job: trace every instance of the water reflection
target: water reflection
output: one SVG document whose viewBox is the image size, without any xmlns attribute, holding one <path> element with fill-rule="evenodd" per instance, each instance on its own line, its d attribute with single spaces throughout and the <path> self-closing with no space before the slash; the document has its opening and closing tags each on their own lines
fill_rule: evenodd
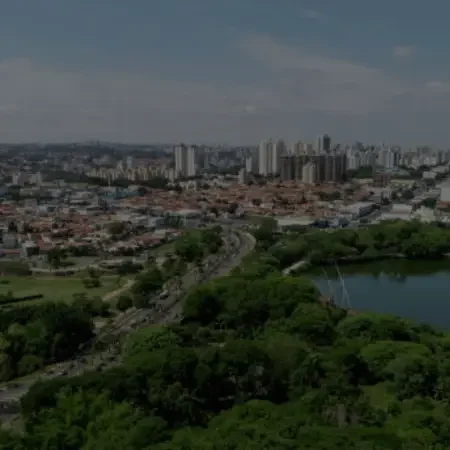
<svg viewBox="0 0 450 450">
<path fill-rule="evenodd" d="M 399 315 L 441 327 L 450 328 L 450 303 L 448 293 L 450 285 L 450 260 L 425 261 L 389 260 L 354 265 L 339 265 L 339 270 L 344 280 L 345 288 L 349 295 L 352 307 L 359 310 L 366 310 Z M 326 278 L 323 269 L 316 269 L 309 273 L 325 295 L 334 295 L 339 303 L 343 290 L 336 267 L 330 266 L 325 268 Z"/>
</svg>

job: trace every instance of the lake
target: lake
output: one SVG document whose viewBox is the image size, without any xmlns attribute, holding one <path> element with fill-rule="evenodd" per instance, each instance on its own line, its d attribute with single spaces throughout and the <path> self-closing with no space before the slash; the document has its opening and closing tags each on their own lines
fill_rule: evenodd
<svg viewBox="0 0 450 450">
<path fill-rule="evenodd" d="M 360 311 L 370 311 L 397 315 L 444 328 L 450 328 L 450 260 L 428 261 L 387 260 L 370 263 L 343 265 L 339 266 L 339 270 L 344 280 L 344 284 L 352 308 Z M 330 295 L 330 287 L 336 302 L 344 306 L 348 298 L 343 294 L 336 268 L 330 265 L 324 269 L 329 279 L 328 282 L 322 269 L 315 269 L 311 274 L 314 280 L 324 295 Z"/>
</svg>

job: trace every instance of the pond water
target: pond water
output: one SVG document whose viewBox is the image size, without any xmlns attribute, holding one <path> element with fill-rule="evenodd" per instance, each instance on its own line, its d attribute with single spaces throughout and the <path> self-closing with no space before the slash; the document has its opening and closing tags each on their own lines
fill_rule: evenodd
<svg viewBox="0 0 450 450">
<path fill-rule="evenodd" d="M 313 271 L 311 275 L 323 294 L 330 295 L 330 290 L 337 304 L 345 306 L 349 300 L 352 308 L 361 311 L 370 311 L 397 315 L 444 328 L 450 328 L 450 260 L 432 261 L 419 261 L 389 260 L 363 264 L 341 265 L 337 268 L 331 266 Z M 338 269 L 345 283 L 343 288 L 339 280 Z"/>
</svg>

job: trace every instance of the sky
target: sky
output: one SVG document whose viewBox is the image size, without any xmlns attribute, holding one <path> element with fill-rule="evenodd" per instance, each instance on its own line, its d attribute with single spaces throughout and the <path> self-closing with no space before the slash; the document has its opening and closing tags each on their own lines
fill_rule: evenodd
<svg viewBox="0 0 450 450">
<path fill-rule="evenodd" d="M 78 0 L 3 0 L 0 16 L 0 142 L 101 140 L 143 143 L 215 143 L 249 145 L 266 138 L 314 141 L 319 134 L 328 132 L 335 142 L 348 143 L 356 141 L 409 145 L 433 145 L 450 149 L 450 28 L 448 24 L 450 4 L 449 0 L 379 0 L 375 2 L 355 0 Z"/>
</svg>

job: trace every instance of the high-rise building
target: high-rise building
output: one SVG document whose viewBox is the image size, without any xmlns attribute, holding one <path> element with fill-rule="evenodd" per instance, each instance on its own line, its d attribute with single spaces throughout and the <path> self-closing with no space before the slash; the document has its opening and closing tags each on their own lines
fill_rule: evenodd
<svg viewBox="0 0 450 450">
<path fill-rule="evenodd" d="M 126 165 L 127 169 L 131 170 L 135 168 L 135 158 L 132 156 L 128 156 L 126 160 Z"/>
<path fill-rule="evenodd" d="M 281 158 L 281 168 L 280 175 L 282 180 L 293 180 L 304 181 L 305 175 L 308 183 L 318 183 L 331 182 L 338 183 L 344 181 L 347 168 L 347 160 L 345 154 L 332 154 L 310 155 L 303 154 L 296 156 L 286 156 Z M 313 169 L 310 167 L 314 167 L 314 176 L 310 175 Z M 303 169 L 308 165 L 308 169 Z"/>
<path fill-rule="evenodd" d="M 304 142 L 302 141 L 297 141 L 293 143 L 291 149 L 291 154 L 293 154 L 295 156 L 306 153 L 306 146 Z"/>
<path fill-rule="evenodd" d="M 258 174 L 265 176 L 269 174 L 269 168 L 270 170 L 269 162 L 271 159 L 272 149 L 274 144 L 272 140 L 263 140 L 260 144 L 258 150 Z"/>
<path fill-rule="evenodd" d="M 317 138 L 317 142 L 316 151 L 317 154 L 326 153 L 330 152 L 331 148 L 331 137 L 327 134 L 325 133 Z"/>
<path fill-rule="evenodd" d="M 287 153 L 287 148 L 285 142 L 281 140 L 279 140 L 274 146 L 273 144 L 272 153 L 272 161 L 270 174 L 279 174 L 280 170 L 281 157 Z"/>
<path fill-rule="evenodd" d="M 245 160 L 245 170 L 249 173 L 253 172 L 253 160 L 252 156 L 247 156 Z"/>
<path fill-rule="evenodd" d="M 280 169 L 281 157 L 286 154 L 286 144 L 281 140 L 275 142 L 271 139 L 269 140 L 264 140 L 260 143 L 258 151 L 258 173 L 261 175 L 273 175 L 279 173 Z"/>
<path fill-rule="evenodd" d="M 175 164 L 175 172 L 177 177 L 192 177 L 196 175 L 195 150 L 193 147 L 188 147 L 182 144 L 174 148 Z"/>
<path fill-rule="evenodd" d="M 280 167 L 280 176 L 281 180 L 286 181 L 296 180 L 295 171 L 295 164 L 298 158 L 294 155 L 287 155 L 281 158 Z"/>
<path fill-rule="evenodd" d="M 247 172 L 245 168 L 243 168 L 239 170 L 238 179 L 239 184 L 245 184 L 247 181 Z"/>
<path fill-rule="evenodd" d="M 385 148 L 381 149 L 377 156 L 377 165 L 387 169 L 391 169 L 395 167 L 399 164 L 400 156 L 398 152 L 396 152 L 389 148 Z"/>
<path fill-rule="evenodd" d="M 302 182 L 306 184 L 314 184 L 316 181 L 316 167 L 314 163 L 312 162 L 308 162 L 303 166 L 302 173 Z"/>
<path fill-rule="evenodd" d="M 323 147 L 322 136 L 320 136 L 317 138 L 316 153 L 317 154 L 318 154 L 322 153 Z"/>
<path fill-rule="evenodd" d="M 322 137 L 322 150 L 327 153 L 331 151 L 331 138 L 328 134 L 324 134 Z"/>
</svg>

